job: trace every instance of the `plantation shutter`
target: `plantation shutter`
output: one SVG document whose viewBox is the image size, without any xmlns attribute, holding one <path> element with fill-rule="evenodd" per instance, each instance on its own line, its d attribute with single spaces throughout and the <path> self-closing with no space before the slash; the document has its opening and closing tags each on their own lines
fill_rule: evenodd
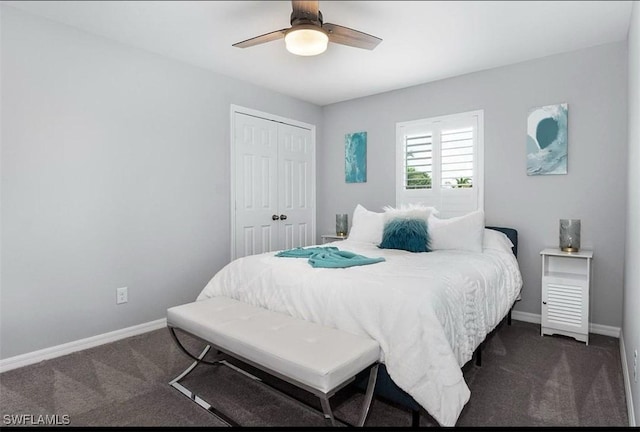
<svg viewBox="0 0 640 432">
<path fill-rule="evenodd" d="M 405 139 L 405 149 L 404 154 L 405 158 L 404 179 L 404 184 L 406 189 L 427 189 L 431 188 L 431 181 L 433 174 L 433 151 L 432 134 L 422 134 L 415 136 L 407 136 Z"/>
<path fill-rule="evenodd" d="M 396 204 L 420 203 L 436 207 L 443 217 L 458 216 L 483 207 L 483 162 L 482 111 L 401 123 L 397 123 L 397 133 Z"/>
<path fill-rule="evenodd" d="M 445 130 L 441 130 L 441 158 L 440 162 L 441 168 L 441 186 L 445 188 L 472 188 L 474 171 L 473 160 L 474 150 L 473 127 Z"/>
</svg>

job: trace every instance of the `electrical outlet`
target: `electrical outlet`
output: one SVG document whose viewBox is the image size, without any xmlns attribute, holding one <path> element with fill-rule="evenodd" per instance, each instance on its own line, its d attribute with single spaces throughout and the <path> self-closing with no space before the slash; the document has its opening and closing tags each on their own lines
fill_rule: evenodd
<svg viewBox="0 0 640 432">
<path fill-rule="evenodd" d="M 116 288 L 116 304 L 120 304 L 127 303 L 128 301 L 128 288 L 126 287 Z"/>
</svg>

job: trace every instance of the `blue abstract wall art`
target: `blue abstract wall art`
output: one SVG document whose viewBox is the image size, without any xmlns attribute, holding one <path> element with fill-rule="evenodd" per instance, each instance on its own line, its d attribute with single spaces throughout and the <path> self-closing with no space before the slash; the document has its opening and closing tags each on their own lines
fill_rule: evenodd
<svg viewBox="0 0 640 432">
<path fill-rule="evenodd" d="M 531 176 L 536 175 L 546 175 L 567 174 L 567 160 L 568 138 L 567 130 L 568 104 L 550 105 L 529 110 L 527 125 L 527 174 Z"/>
<path fill-rule="evenodd" d="M 364 183 L 367 179 L 366 159 L 367 151 L 367 132 L 356 132 L 356 133 L 345 134 L 345 179 L 346 183 Z"/>
</svg>

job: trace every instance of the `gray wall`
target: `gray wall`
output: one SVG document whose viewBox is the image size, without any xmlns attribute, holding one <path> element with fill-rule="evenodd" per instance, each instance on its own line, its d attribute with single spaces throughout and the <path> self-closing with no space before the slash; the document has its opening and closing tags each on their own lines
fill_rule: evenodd
<svg viewBox="0 0 640 432">
<path fill-rule="evenodd" d="M 520 263 L 526 284 L 518 310 L 540 313 L 540 248 L 557 243 L 558 218 L 574 217 L 583 219 L 583 245 L 596 248 L 591 321 L 620 327 L 621 317 L 626 187 L 627 61 L 625 43 L 613 44 L 445 80 L 320 108 L 270 91 L 26 14 L 2 5 L 1 53 L 2 158 L 0 359 L 161 318 L 167 306 L 191 301 L 215 272 L 229 261 L 229 104 L 237 104 L 318 125 L 318 234 L 334 231 L 334 214 L 352 211 L 358 202 L 374 210 L 395 202 L 394 168 L 395 122 L 479 109 L 485 110 L 485 207 L 488 223 L 517 227 L 521 237 Z M 526 112 L 530 107 L 560 102 L 569 102 L 569 176 L 527 177 L 525 173 Z M 362 130 L 369 131 L 368 183 L 344 184 L 344 133 Z M 625 337 L 637 337 L 638 322 L 626 304 Z M 129 286 L 129 304 L 115 306 L 115 287 Z M 626 295 L 638 300 L 638 275 L 627 281 Z M 637 263 L 637 242 L 631 253 Z"/>
<path fill-rule="evenodd" d="M 629 96 L 628 105 L 628 192 L 626 236 L 626 246 L 624 284 L 623 335 L 626 352 L 626 357 L 631 386 L 636 425 L 640 425 L 640 376 L 634 383 L 633 374 L 633 368 L 634 362 L 633 353 L 635 349 L 640 353 L 640 205 L 640 5 L 636 1 L 633 5 L 632 17 L 628 39 L 628 92 Z M 640 375 L 640 358 L 638 358 L 638 374 Z"/>
<path fill-rule="evenodd" d="M 583 246 L 595 248 L 594 279 L 591 294 L 591 322 L 621 327 L 626 195 L 627 87 L 627 52 L 625 43 L 617 43 L 476 73 L 332 105 L 324 106 L 324 142 L 318 148 L 318 233 L 333 232 L 336 213 L 352 212 L 357 202 L 374 211 L 395 202 L 395 122 L 483 109 L 485 124 L 485 209 L 487 224 L 515 227 L 520 233 L 519 261 L 525 285 L 517 310 L 539 314 L 541 269 L 539 253 L 544 247 L 558 245 L 558 219 L 563 218 L 581 218 Z M 526 172 L 526 119 L 529 108 L 562 102 L 569 103 L 569 144 L 568 175 L 527 177 Z M 344 184 L 344 133 L 368 131 L 368 162 L 367 184 Z"/>
<path fill-rule="evenodd" d="M 2 78 L 2 224 L 0 357 L 4 358 L 161 318 L 168 306 L 192 301 L 207 282 L 229 259 L 229 104 L 237 104 L 321 126 L 321 108 L 264 89 L 124 45 L 2 6 L 1 30 Z M 115 288 L 129 286 L 129 304 L 115 306 Z"/>
</svg>

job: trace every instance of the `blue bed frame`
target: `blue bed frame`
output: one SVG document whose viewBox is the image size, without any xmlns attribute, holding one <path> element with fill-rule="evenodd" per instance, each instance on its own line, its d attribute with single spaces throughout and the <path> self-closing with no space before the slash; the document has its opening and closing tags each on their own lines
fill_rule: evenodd
<svg viewBox="0 0 640 432">
<path fill-rule="evenodd" d="M 422 407 L 408 394 L 395 384 L 388 374 L 385 364 L 381 364 L 378 370 L 378 374 L 376 386 L 374 394 L 379 397 L 394 404 L 411 411 L 412 415 L 412 427 L 418 427 L 420 420 L 420 414 Z M 517 258 L 518 244 L 518 234 L 517 230 L 511 228 L 488 226 L 486 228 L 502 232 L 510 239 L 513 244 L 512 251 Z M 484 343 L 483 341 L 475 351 L 474 356 L 476 361 L 476 365 L 481 366 L 481 350 Z M 363 374 L 357 378 L 357 386 L 362 389 L 366 388 L 367 380 L 368 377 Z M 505 318 L 510 326 L 511 324 L 511 308 Z"/>
</svg>

